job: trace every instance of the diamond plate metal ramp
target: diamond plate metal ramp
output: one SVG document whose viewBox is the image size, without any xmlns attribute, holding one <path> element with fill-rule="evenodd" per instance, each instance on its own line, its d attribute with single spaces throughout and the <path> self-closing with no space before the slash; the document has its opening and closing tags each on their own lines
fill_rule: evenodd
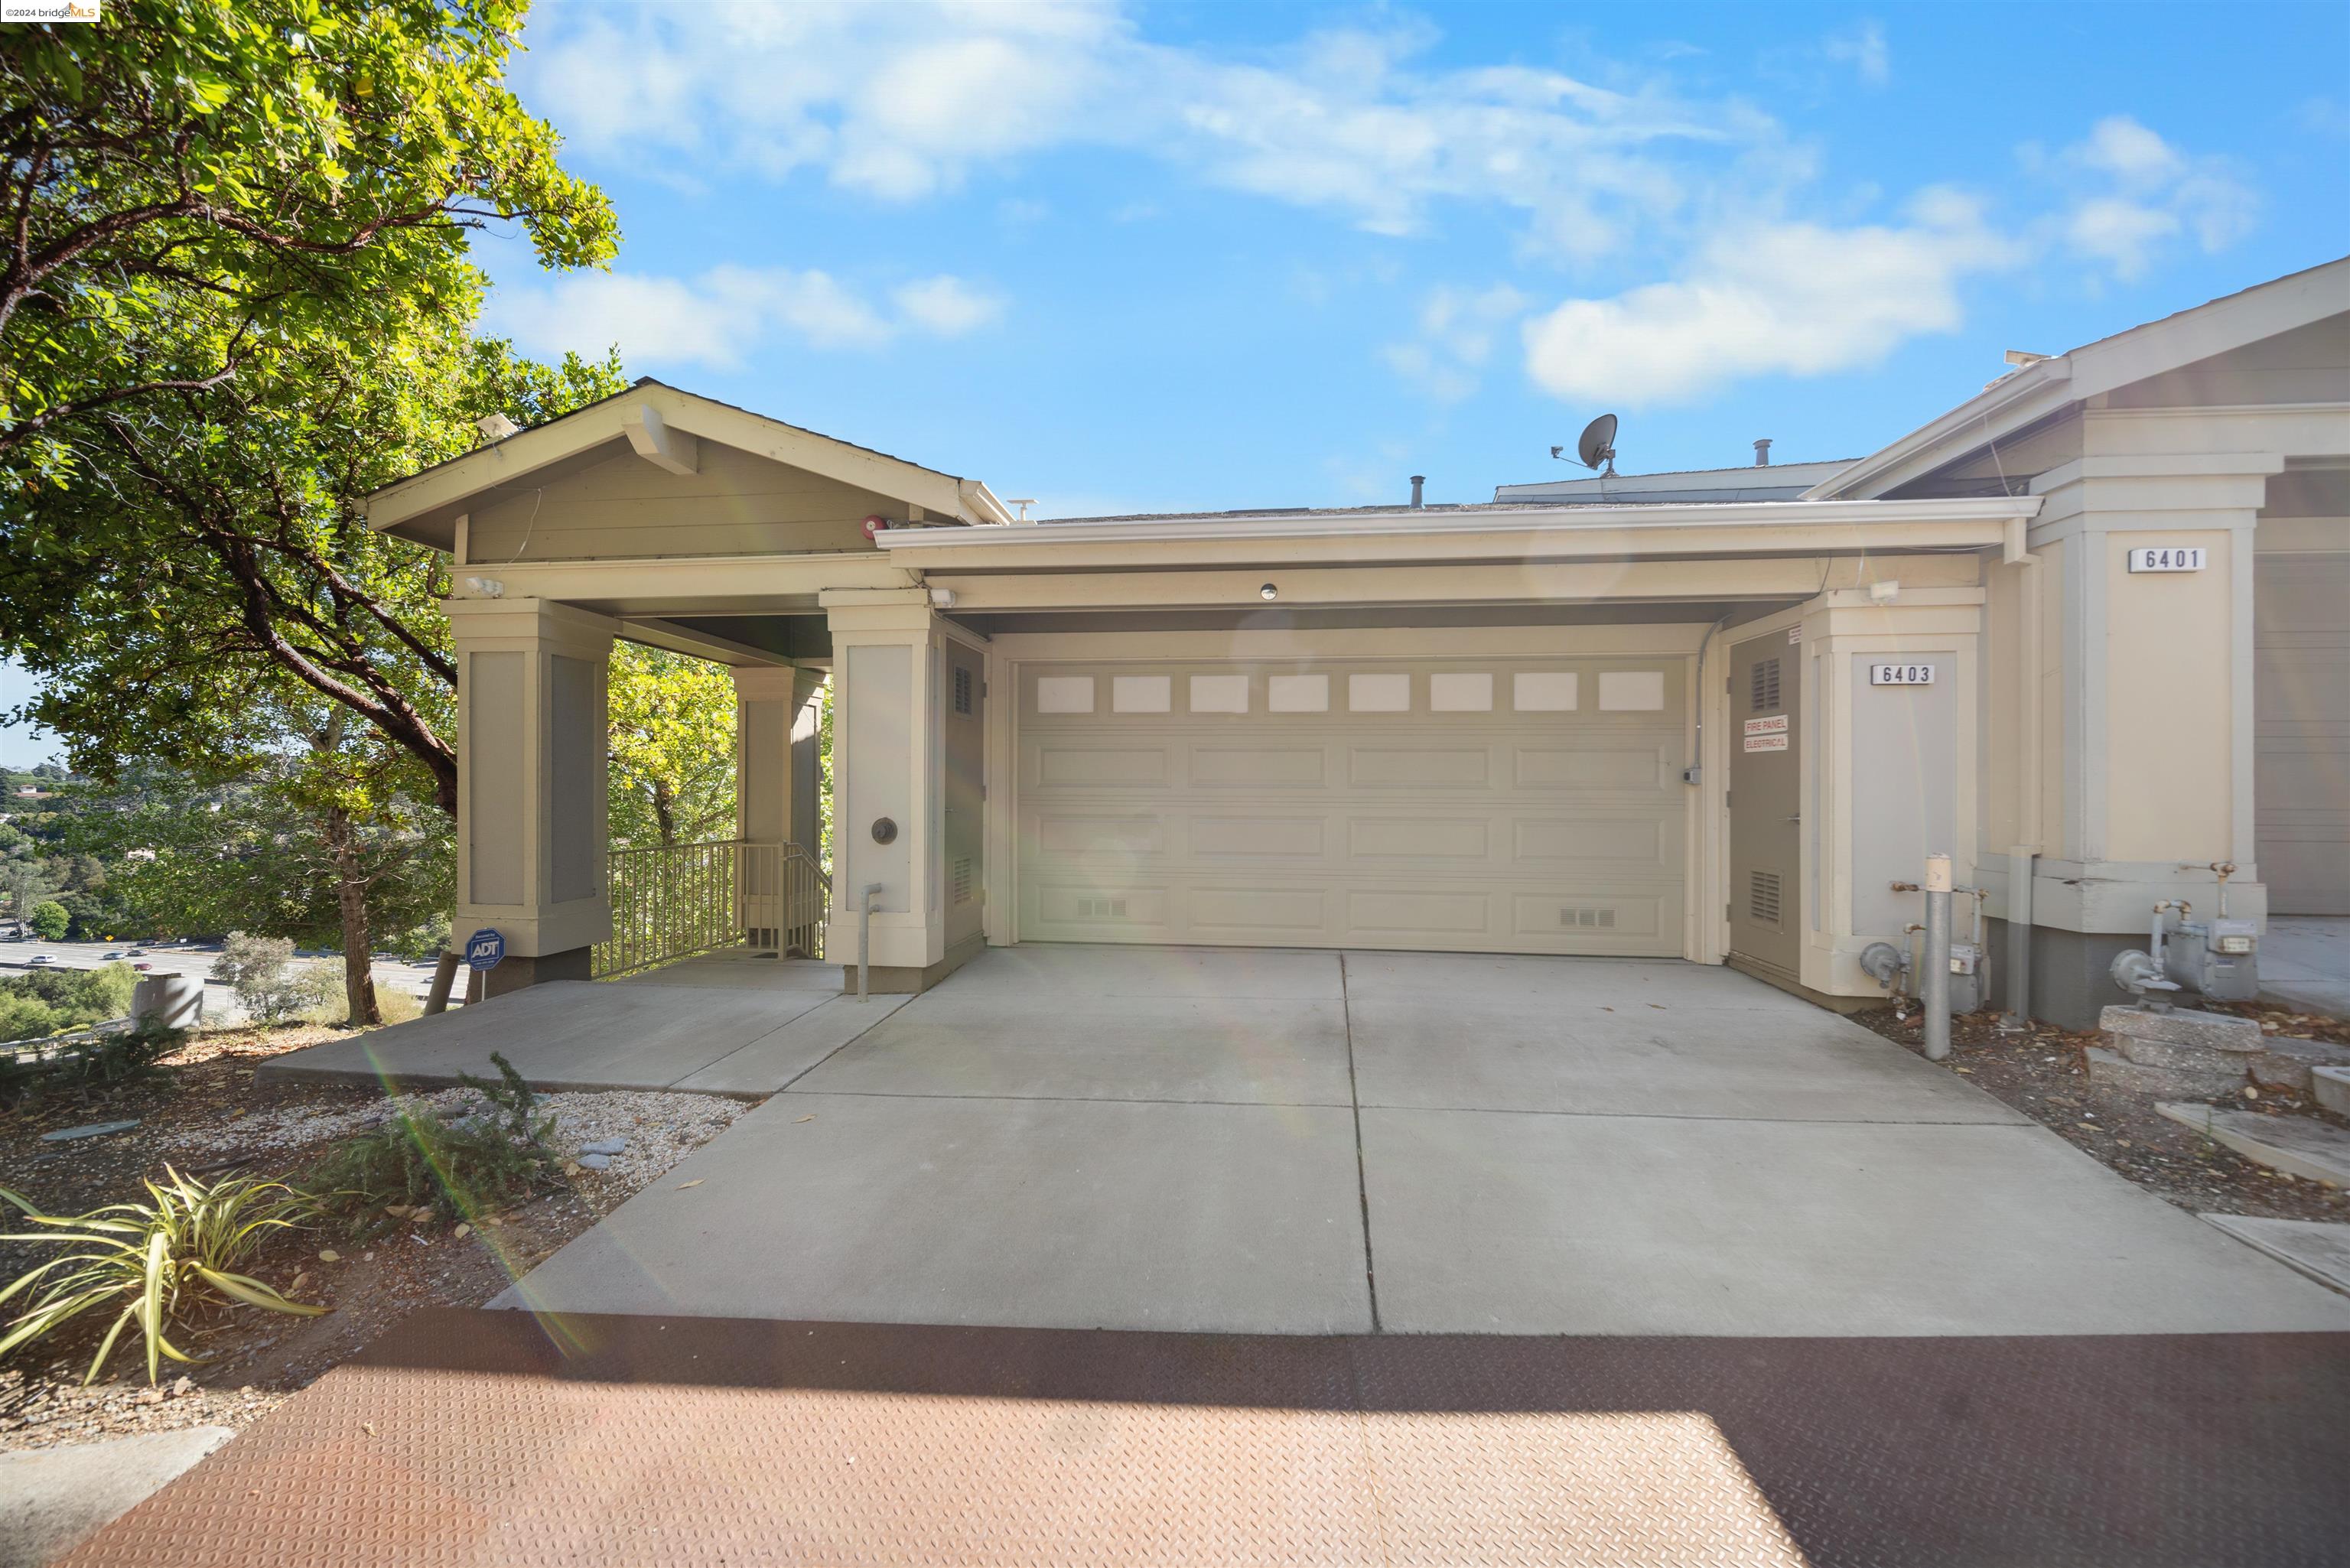
<svg viewBox="0 0 2350 1568">
<path fill-rule="evenodd" d="M 1752 1339 L 1223 1336 L 611 1317 L 538 1321 L 519 1313 L 431 1312 L 410 1322 L 76 1551 L 70 1564 L 940 1563 L 1514 1563 L 1627 1565 L 1948 1564 L 2282 1565 L 2350 1561 L 2350 1499 L 2337 1470 L 2350 1439 L 2350 1336 L 2335 1334 L 1905 1339 Z"/>
</svg>

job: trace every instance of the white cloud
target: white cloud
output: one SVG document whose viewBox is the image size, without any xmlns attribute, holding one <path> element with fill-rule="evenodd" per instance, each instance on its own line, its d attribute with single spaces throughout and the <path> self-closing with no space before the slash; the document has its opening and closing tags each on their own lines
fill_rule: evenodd
<svg viewBox="0 0 2350 1568">
<path fill-rule="evenodd" d="M 2168 241 L 2189 233 L 2206 253 L 2222 249 L 2249 234 L 2256 218 L 2259 201 L 2228 159 L 2189 156 L 2130 115 L 2112 115 L 2098 121 L 2083 141 L 2067 150 L 2056 161 L 2056 171 L 2074 188 L 2070 207 L 2062 223 L 2063 240 L 2073 254 L 2099 264 L 2118 280 L 2130 281 L 2147 273 Z"/>
<path fill-rule="evenodd" d="M 1889 50 L 1883 27 L 1875 20 L 1865 21 L 1852 29 L 1828 36 L 1822 47 L 1829 59 L 1850 65 L 1862 82 L 1873 88 L 1888 85 L 1891 75 Z"/>
<path fill-rule="evenodd" d="M 679 5 L 621 17 L 588 9 L 556 11 L 517 71 L 531 102 L 590 152 L 650 161 L 681 178 L 714 164 L 753 169 L 779 179 L 805 170 L 884 201 L 909 202 L 962 184 L 978 170 L 1050 147 L 1111 146 L 1163 161 L 1206 182 L 1336 213 L 1377 233 L 1418 233 L 1440 201 L 1494 202 L 1523 213 L 1535 243 L 1580 256 L 1608 251 L 1644 219 L 1676 210 L 1687 198 L 1684 154 L 1728 157 L 1780 137 L 1775 122 L 1739 106 L 1682 103 L 1659 88 L 1601 88 L 1559 72 L 1522 67 L 1433 70 L 1416 58 L 1437 40 L 1426 23 L 1332 29 L 1240 61 L 1144 41 L 1122 10 L 1091 4 Z"/>
<path fill-rule="evenodd" d="M 1479 291 L 1440 286 L 1431 291 L 1422 305 L 1415 339 L 1387 345 L 1380 353 L 1391 369 L 1440 402 L 1456 402 L 1474 393 L 1493 348 L 1496 334 L 1525 311 L 1527 302 L 1523 294 L 1503 283 Z"/>
<path fill-rule="evenodd" d="M 1793 222 L 1762 223 L 1723 234 L 1708 245 L 1683 279 L 1633 289 L 1610 298 L 1571 299 L 1524 324 L 1527 372 L 1543 389 L 1572 402 L 1649 405 L 1692 400 L 1736 379 L 1764 374 L 1818 375 L 1876 364 L 1914 336 L 1956 330 L 1963 317 L 1958 286 L 1970 275 L 2013 265 L 2021 247 L 1988 229 L 1974 204 L 1953 192 L 1934 191 L 1918 199 L 1905 225 L 1836 229 Z"/>
<path fill-rule="evenodd" d="M 498 288 L 491 297 L 486 318 L 494 330 L 509 335 L 527 351 L 552 356 L 571 348 L 596 355 L 616 343 L 629 367 L 691 364 L 723 369 L 740 368 L 747 355 L 777 336 L 819 350 L 879 348 L 909 333 L 956 337 L 988 325 L 1001 316 L 1002 302 L 960 279 L 944 275 L 899 286 L 889 297 L 895 311 L 887 314 L 853 289 L 823 271 L 750 268 L 729 265 L 712 268 L 693 280 L 623 273 L 573 273 L 540 285 Z"/>
<path fill-rule="evenodd" d="M 1002 317 L 1004 308 L 1003 299 L 976 290 L 959 278 L 943 275 L 899 286 L 891 296 L 905 318 L 941 337 L 961 337 L 994 323 Z"/>
</svg>

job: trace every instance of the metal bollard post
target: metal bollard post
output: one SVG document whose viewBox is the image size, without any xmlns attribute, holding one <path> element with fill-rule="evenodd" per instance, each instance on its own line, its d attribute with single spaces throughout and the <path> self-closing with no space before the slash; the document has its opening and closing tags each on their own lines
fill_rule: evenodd
<svg viewBox="0 0 2350 1568">
<path fill-rule="evenodd" d="M 868 1000 L 870 925 L 874 900 L 883 891 L 883 884 L 867 884 L 862 890 L 858 962 L 858 1000 L 861 1002 Z"/>
<path fill-rule="evenodd" d="M 1951 908 L 1953 879 L 1950 857 L 1947 855 L 1929 855 L 1924 880 L 1925 920 L 1920 982 L 1926 1057 L 1938 1062 L 1947 1057 L 1950 1049 L 1950 980 Z"/>
</svg>

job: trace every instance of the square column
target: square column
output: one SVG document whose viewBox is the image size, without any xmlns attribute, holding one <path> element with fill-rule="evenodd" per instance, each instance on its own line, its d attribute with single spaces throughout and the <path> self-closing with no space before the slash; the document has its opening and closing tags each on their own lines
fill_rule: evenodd
<svg viewBox="0 0 2350 1568">
<path fill-rule="evenodd" d="M 941 891 L 943 797 L 941 703 L 946 635 L 924 589 L 834 590 L 819 596 L 829 619 L 834 656 L 834 831 L 831 916 L 826 937 L 827 958 L 843 965 L 846 982 L 854 987 L 864 887 L 879 884 L 870 931 L 871 986 L 876 992 L 918 992 L 936 982 L 984 944 L 969 941 L 950 952 Z"/>
<path fill-rule="evenodd" d="M 1804 949 L 1800 956 L 1803 984 L 1831 995 L 1874 996 L 1880 988 L 1859 969 L 1859 953 L 1874 940 L 1904 945 L 1903 926 L 1924 918 L 1919 894 L 1892 892 L 1891 882 L 1921 882 L 1928 854 L 1950 854 L 1959 883 L 1979 885 L 1979 655 L 1983 589 L 1904 587 L 1891 603 L 1875 603 L 1866 589 L 1835 589 L 1806 605 L 1801 629 L 1804 728 L 1800 800 Z M 1974 914 L 1970 898 L 1954 908 L 1954 939 L 1970 936 Z M 1898 684 L 1872 680 L 1871 667 L 1893 665 Z"/>
<path fill-rule="evenodd" d="M 453 937 L 461 944 L 476 929 L 494 929 L 505 939 L 505 958 L 484 976 L 491 996 L 546 980 L 589 978 L 591 946 L 608 939 L 613 929 L 608 883 L 608 670 L 617 622 L 552 600 L 468 598 L 444 602 L 460 670 L 458 862 Z"/>
<path fill-rule="evenodd" d="M 736 694 L 736 836 L 747 844 L 777 846 L 797 844 L 814 860 L 820 859 L 821 846 L 799 836 L 816 816 L 818 782 L 802 763 L 814 759 L 814 732 L 807 704 L 825 679 L 822 670 L 782 665 L 736 666 L 730 670 Z M 796 951 L 808 946 L 810 934 L 800 928 L 826 918 L 811 898 L 814 877 L 788 873 L 773 857 L 746 860 L 740 895 L 744 926 L 752 947 Z"/>
</svg>

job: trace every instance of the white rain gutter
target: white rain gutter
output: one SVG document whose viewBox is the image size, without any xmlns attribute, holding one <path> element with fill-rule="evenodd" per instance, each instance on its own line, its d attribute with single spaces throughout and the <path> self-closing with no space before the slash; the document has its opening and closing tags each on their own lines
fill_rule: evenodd
<svg viewBox="0 0 2350 1568">
<path fill-rule="evenodd" d="M 874 541 L 891 555 L 942 549 L 1020 548 L 1056 544 L 1192 542 L 1471 535 L 1520 532 L 1565 538 L 1635 528 L 1641 533 L 1752 528 L 1759 535 L 1794 527 L 1897 525 L 1904 524 L 1990 522 L 2006 524 L 2036 516 L 2042 498 L 2019 496 L 1957 499 L 1759 502 L 1654 505 L 1491 507 L 1451 513 L 1405 509 L 1373 513 L 1220 514 L 1121 522 L 1043 523 L 1022 526 L 885 530 Z"/>
</svg>

